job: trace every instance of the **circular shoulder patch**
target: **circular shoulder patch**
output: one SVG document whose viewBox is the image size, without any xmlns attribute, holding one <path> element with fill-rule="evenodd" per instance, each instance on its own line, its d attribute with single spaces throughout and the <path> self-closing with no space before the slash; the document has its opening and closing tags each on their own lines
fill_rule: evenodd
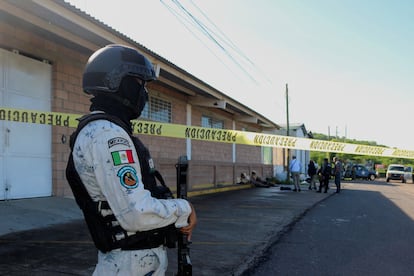
<svg viewBox="0 0 414 276">
<path fill-rule="evenodd" d="M 117 175 L 119 178 L 122 185 L 123 186 L 128 189 L 133 189 L 137 187 L 139 183 L 136 171 L 133 167 L 129 166 L 124 166 L 118 171 Z"/>
</svg>

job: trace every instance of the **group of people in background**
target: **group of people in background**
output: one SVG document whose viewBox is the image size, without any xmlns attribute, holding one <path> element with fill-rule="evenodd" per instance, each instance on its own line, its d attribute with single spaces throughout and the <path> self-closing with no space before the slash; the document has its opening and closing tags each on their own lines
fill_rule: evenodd
<svg viewBox="0 0 414 276">
<path fill-rule="evenodd" d="M 320 167 L 313 161 L 315 160 L 310 160 L 307 172 L 310 178 L 309 185 L 309 190 L 315 190 L 320 193 L 324 190 L 324 194 L 328 192 L 330 179 L 333 175 L 336 188 L 336 193 L 340 193 L 341 189 L 341 184 L 342 162 L 336 157 L 334 157 L 332 165 L 329 161 L 328 158 L 324 158 L 322 165 Z M 239 184 L 245 184 L 250 183 L 258 187 L 271 187 L 276 185 L 262 178 L 257 175 L 255 171 L 252 171 L 250 177 L 245 173 L 241 173 L 240 177 L 237 182 Z M 301 170 L 301 165 L 300 161 L 295 157 L 297 156 L 292 156 L 292 159 L 289 165 L 289 170 L 291 174 L 293 181 L 294 186 L 293 189 L 294 192 L 301 192 L 300 180 Z M 317 187 L 317 182 L 319 179 L 319 187 Z M 288 187 L 288 191 L 292 189 Z"/>
<path fill-rule="evenodd" d="M 341 189 L 341 184 L 342 162 L 336 157 L 334 156 L 332 166 L 329 161 L 328 158 L 324 158 L 323 163 L 319 168 L 317 166 L 313 160 L 310 160 L 308 167 L 308 174 L 310 178 L 309 186 L 309 190 L 317 190 L 320 194 L 324 189 L 324 193 L 327 193 L 329 186 L 329 181 L 332 175 L 334 178 L 334 182 L 336 186 L 336 193 L 340 193 Z M 301 191 L 300 186 L 300 182 L 299 178 L 300 174 L 300 162 L 296 158 L 296 156 L 293 156 L 289 166 L 290 171 L 293 179 L 294 187 L 293 191 Z M 319 179 L 319 186 L 318 189 L 316 184 Z"/>
<path fill-rule="evenodd" d="M 271 183 L 257 175 L 256 171 L 253 170 L 250 176 L 247 176 L 246 173 L 241 173 L 240 178 L 240 179 L 238 182 L 238 184 L 245 184 L 249 183 L 254 185 L 256 187 L 263 187 L 268 188 L 272 186 L 275 186 L 275 184 Z"/>
</svg>

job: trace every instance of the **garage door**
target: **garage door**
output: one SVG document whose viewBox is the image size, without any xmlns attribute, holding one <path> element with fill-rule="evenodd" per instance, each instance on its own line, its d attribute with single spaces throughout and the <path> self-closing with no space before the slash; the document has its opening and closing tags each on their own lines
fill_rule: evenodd
<svg viewBox="0 0 414 276">
<path fill-rule="evenodd" d="M 0 121 L 0 200 L 49 196 L 52 192 L 51 136 L 51 126 L 7 121 Z M 0 107 L 47 111 L 50 111 L 51 103 L 51 66 L 46 63 L 15 53 L 0 49 Z"/>
</svg>

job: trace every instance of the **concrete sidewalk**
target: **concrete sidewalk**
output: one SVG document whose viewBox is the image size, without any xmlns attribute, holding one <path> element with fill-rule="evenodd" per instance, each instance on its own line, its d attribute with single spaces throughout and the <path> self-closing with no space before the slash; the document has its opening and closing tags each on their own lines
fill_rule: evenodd
<svg viewBox="0 0 414 276">
<path fill-rule="evenodd" d="M 280 236 L 309 209 L 334 193 L 333 188 L 326 194 L 307 190 L 307 186 L 303 185 L 302 192 L 295 192 L 282 190 L 278 187 L 264 188 L 254 188 L 223 193 L 198 196 L 190 199 L 195 207 L 198 215 L 198 224 L 193 236 L 193 242 L 191 246 L 191 258 L 193 266 L 193 275 L 240 275 L 255 264 L 265 252 L 270 245 L 277 241 Z M 90 239 L 80 211 L 73 199 L 51 198 L 43 198 L 7 201 L 0 202 L 0 213 L 2 220 L 0 227 L 2 250 L 0 257 L 0 274 L 17 275 L 28 273 L 32 275 L 90 275 L 96 262 L 96 252 Z M 82 257 L 69 253 L 59 256 L 62 263 L 58 265 L 51 260 L 47 261 L 42 260 L 42 267 L 36 266 L 36 258 L 39 254 L 33 253 L 30 260 L 19 251 L 23 246 L 25 251 L 41 251 L 45 243 L 48 250 L 57 252 L 76 249 L 82 253 Z M 173 275 L 176 271 L 176 250 L 172 249 L 169 252 L 169 267 L 167 275 Z M 82 233 L 74 236 L 70 227 Z M 30 229 L 38 229 L 35 231 L 18 232 Z M 2 256 L 11 256 L 4 260 Z M 41 273 L 45 271 L 52 274 Z M 62 246 L 67 246 L 63 251 Z M 61 274 L 62 270 L 66 272 Z"/>
<path fill-rule="evenodd" d="M 73 199 L 54 197 L 41 197 L 43 198 L 20 199 L 16 200 L 0 201 L 0 215 L 1 219 L 0 230 L 0 236 L 3 235 L 15 232 L 41 228 L 67 223 L 79 219 L 84 219 L 81 211 Z"/>
</svg>

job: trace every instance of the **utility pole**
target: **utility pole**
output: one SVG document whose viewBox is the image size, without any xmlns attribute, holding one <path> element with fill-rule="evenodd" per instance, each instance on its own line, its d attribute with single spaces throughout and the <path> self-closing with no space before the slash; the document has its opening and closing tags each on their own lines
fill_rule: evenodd
<svg viewBox="0 0 414 276">
<path fill-rule="evenodd" d="M 289 118 L 289 104 L 288 89 L 288 85 L 286 82 L 286 116 L 287 120 L 286 135 L 289 136 L 290 136 Z M 290 170 L 289 166 L 290 158 L 290 149 L 287 149 L 287 179 L 285 180 L 289 181 L 290 177 Z"/>
<path fill-rule="evenodd" d="M 286 82 L 286 109 L 287 115 L 286 113 L 287 123 L 287 133 L 286 133 L 288 137 L 290 135 L 289 122 L 289 106 L 288 91 L 288 85 Z"/>
<path fill-rule="evenodd" d="M 331 139 L 330 130 L 330 126 L 328 126 L 328 141 L 332 140 Z M 326 152 L 326 159 L 327 157 L 329 161 L 330 159 L 329 152 Z"/>
<path fill-rule="evenodd" d="M 347 125 L 345 125 L 345 137 L 344 142 L 346 138 L 347 140 Z"/>
</svg>

